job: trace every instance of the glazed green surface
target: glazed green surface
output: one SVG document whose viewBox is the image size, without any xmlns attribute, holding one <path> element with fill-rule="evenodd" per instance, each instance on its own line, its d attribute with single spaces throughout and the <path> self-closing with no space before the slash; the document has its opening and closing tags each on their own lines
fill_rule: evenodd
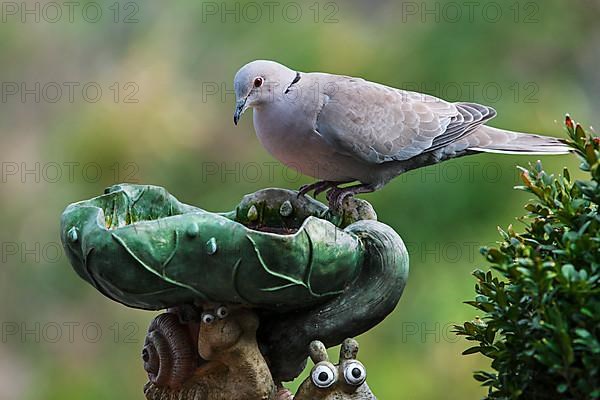
<svg viewBox="0 0 600 400">
<path fill-rule="evenodd" d="M 364 252 L 357 236 L 336 226 L 327 220 L 315 217 L 323 214 L 325 207 L 312 200 L 298 199 L 292 192 L 271 189 L 247 196 L 235 211 L 222 214 L 213 213 L 181 203 L 162 188 L 148 185 L 118 185 L 108 189 L 104 195 L 70 205 L 63 213 L 61 235 L 65 249 L 74 268 L 80 276 L 110 298 L 131 307 L 147 309 L 162 309 L 185 303 L 213 302 L 236 303 L 267 308 L 287 309 L 304 308 L 341 293 L 346 285 L 358 276 Z M 270 193 L 269 200 L 263 198 L 265 193 Z"/>
</svg>

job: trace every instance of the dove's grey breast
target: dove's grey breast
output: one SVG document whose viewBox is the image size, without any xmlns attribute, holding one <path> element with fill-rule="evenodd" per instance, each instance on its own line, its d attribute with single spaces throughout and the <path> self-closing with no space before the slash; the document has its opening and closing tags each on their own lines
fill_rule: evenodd
<svg viewBox="0 0 600 400">
<path fill-rule="evenodd" d="M 324 106 L 330 99 L 326 92 L 331 84 L 326 81 L 327 74 L 313 73 L 302 73 L 300 81 L 290 86 L 283 94 L 276 95 L 272 101 L 254 109 L 253 117 L 255 130 L 262 145 L 276 158 L 288 166 L 304 174 L 323 180 L 340 181 L 353 181 L 358 179 L 364 182 L 368 182 L 373 179 L 368 170 L 369 165 L 347 155 L 339 153 L 316 129 L 318 116 Z"/>
</svg>

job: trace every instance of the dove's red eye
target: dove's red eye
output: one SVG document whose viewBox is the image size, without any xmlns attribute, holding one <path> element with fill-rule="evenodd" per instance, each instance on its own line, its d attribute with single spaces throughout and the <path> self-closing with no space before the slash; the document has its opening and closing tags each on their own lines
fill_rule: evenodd
<svg viewBox="0 0 600 400">
<path fill-rule="evenodd" d="M 254 87 L 258 88 L 258 87 L 262 86 L 263 82 L 263 78 L 262 77 L 258 77 L 254 79 Z"/>
</svg>

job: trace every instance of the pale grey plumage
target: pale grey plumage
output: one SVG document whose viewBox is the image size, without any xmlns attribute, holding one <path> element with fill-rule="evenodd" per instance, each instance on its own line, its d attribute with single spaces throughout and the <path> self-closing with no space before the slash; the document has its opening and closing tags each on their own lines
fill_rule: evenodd
<svg viewBox="0 0 600 400">
<path fill-rule="evenodd" d="M 473 103 L 451 103 L 429 95 L 392 88 L 358 78 L 320 73 L 299 73 L 273 61 L 254 61 L 239 69 L 234 81 L 237 103 L 235 122 L 247 107 L 254 107 L 254 126 L 261 143 L 279 160 L 305 174 L 327 181 L 327 185 L 316 190 L 332 187 L 337 183 L 356 181 L 361 182 L 360 188 L 352 191 L 337 189 L 329 193 L 336 200 L 346 195 L 378 189 L 394 177 L 408 170 L 440 162 L 450 158 L 480 152 L 494 152 L 528 154 L 562 154 L 568 152 L 568 147 L 555 138 L 507 131 L 485 126 L 497 113 L 493 108 Z"/>
</svg>

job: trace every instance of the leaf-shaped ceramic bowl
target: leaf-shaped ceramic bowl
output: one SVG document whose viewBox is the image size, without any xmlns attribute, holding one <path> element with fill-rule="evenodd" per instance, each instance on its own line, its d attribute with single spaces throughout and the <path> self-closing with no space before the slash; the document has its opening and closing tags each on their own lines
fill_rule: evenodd
<svg viewBox="0 0 600 400">
<path fill-rule="evenodd" d="M 364 253 L 359 237 L 348 229 L 341 229 L 323 217 L 328 211 L 324 205 L 309 198 L 297 197 L 296 192 L 270 188 L 246 196 L 234 211 L 227 213 L 214 213 L 181 203 L 161 187 L 123 184 L 111 187 L 101 196 L 69 205 L 63 213 L 61 223 L 61 238 L 71 263 L 79 275 L 108 297 L 131 307 L 146 309 L 163 309 L 187 303 L 209 302 L 234 303 L 273 309 L 291 309 L 306 308 L 339 294 L 359 273 Z"/>
</svg>

